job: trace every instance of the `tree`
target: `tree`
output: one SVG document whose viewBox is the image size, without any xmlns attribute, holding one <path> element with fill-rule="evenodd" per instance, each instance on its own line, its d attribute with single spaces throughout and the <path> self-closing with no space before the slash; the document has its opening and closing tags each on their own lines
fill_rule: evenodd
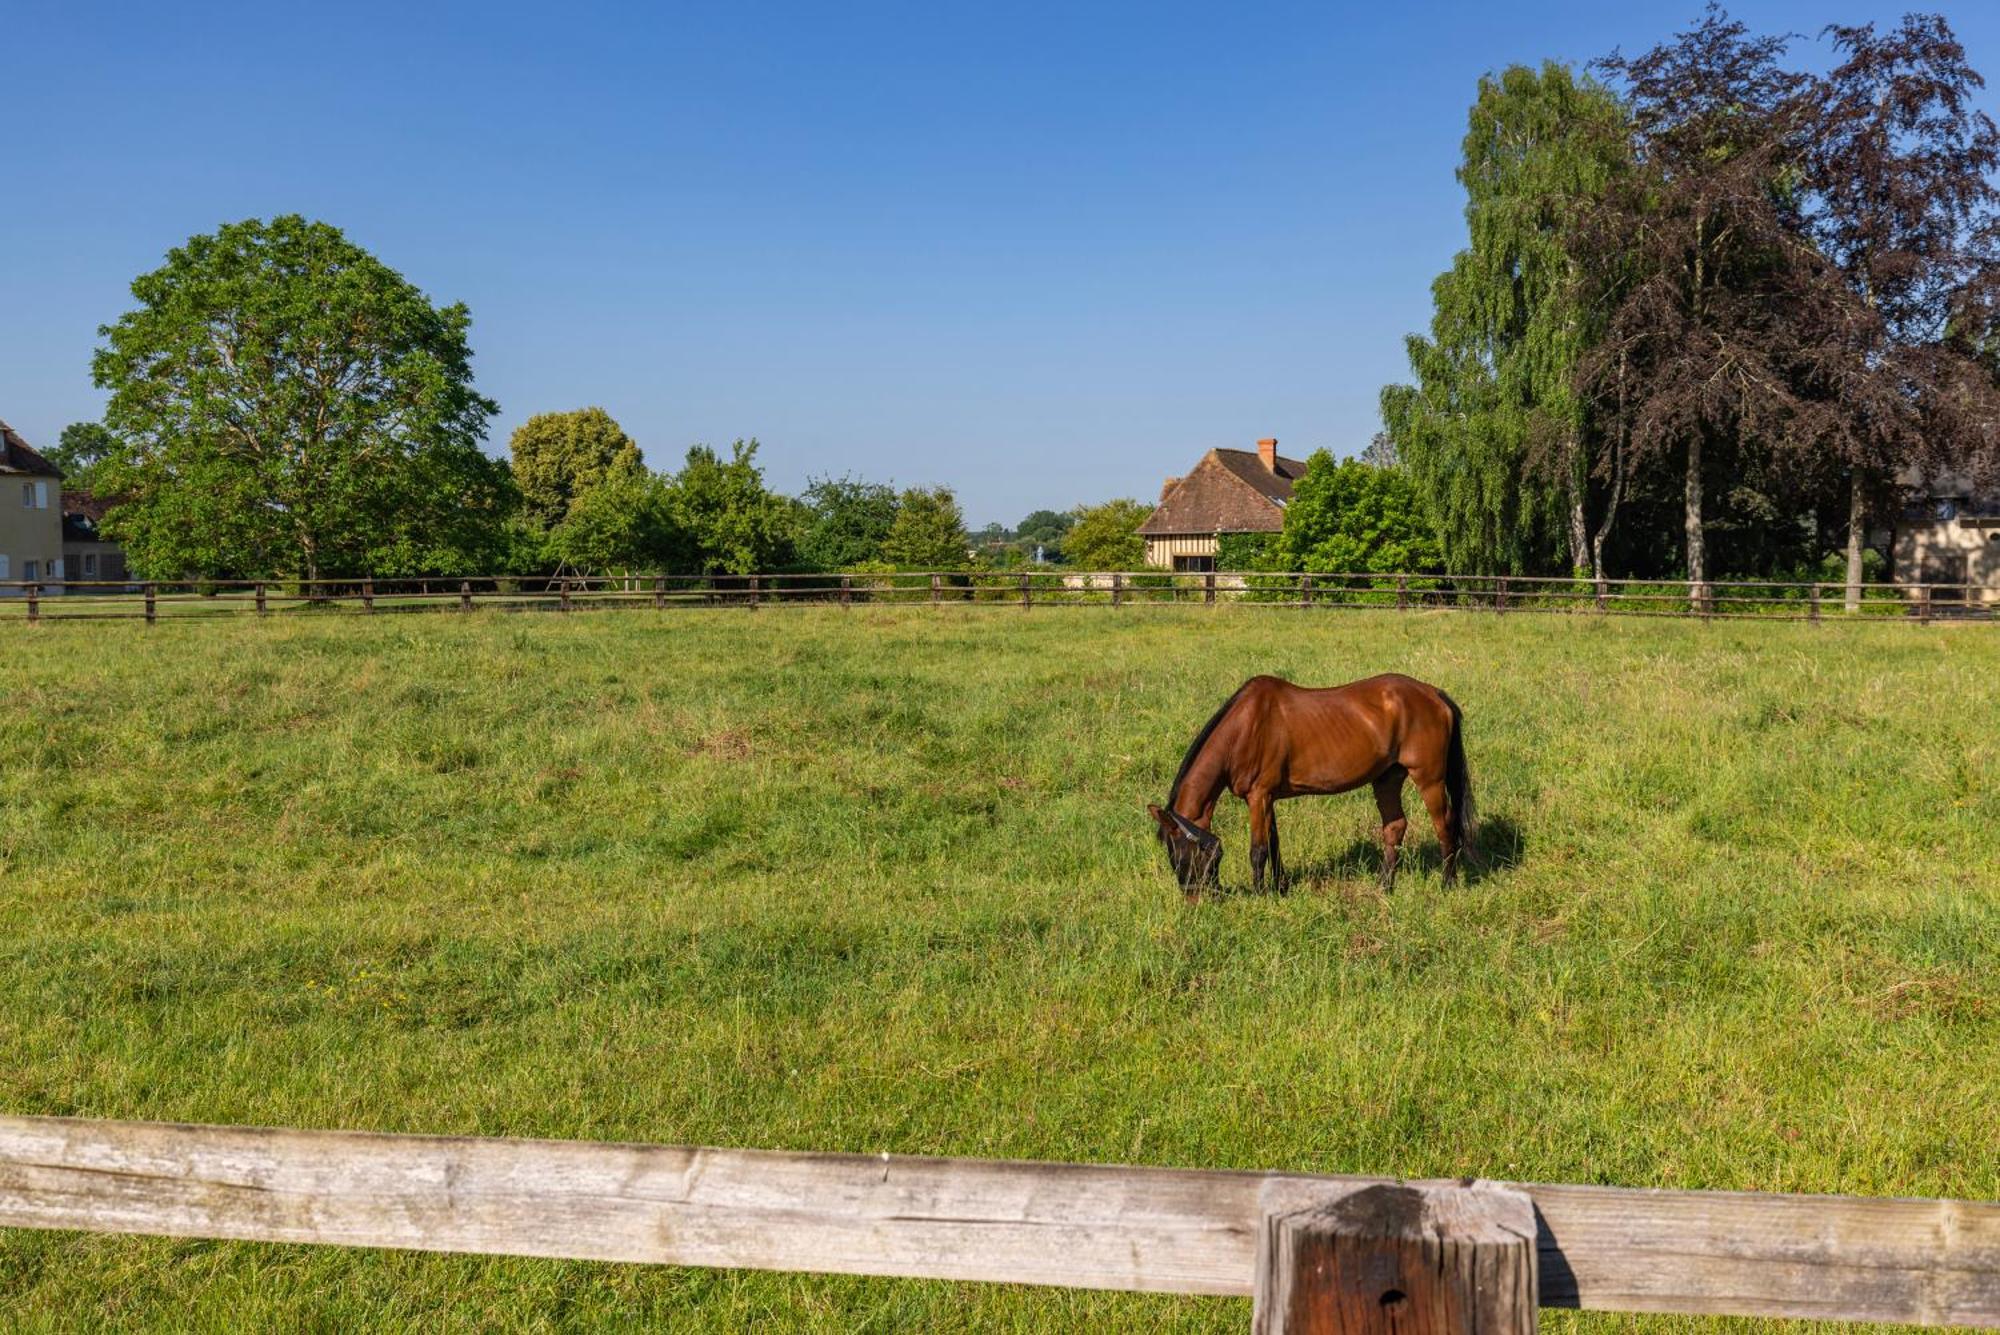
<svg viewBox="0 0 2000 1335">
<path fill-rule="evenodd" d="M 672 481 L 669 508 L 674 527 L 684 535 L 684 567 L 696 573 L 752 574 L 790 565 L 796 550 L 796 512 L 790 500 L 768 490 L 754 458 L 759 444 L 753 439 L 735 441 L 726 462 L 709 446 L 697 445 L 689 449 L 683 469 Z"/>
<path fill-rule="evenodd" d="M 663 478 L 642 467 L 619 467 L 573 498 L 562 521 L 547 533 L 547 554 L 585 573 L 623 573 L 685 569 L 690 563 L 691 553 L 687 535 L 675 525 L 673 487 Z"/>
<path fill-rule="evenodd" d="M 1889 494 L 1901 468 L 1971 470 L 1985 450 L 1989 424 L 2000 419 L 2000 404 L 1969 340 L 1958 337 L 1969 315 L 1992 308 L 2000 272 L 2000 197 L 1991 178 L 2000 161 L 2000 130 L 1970 102 L 1983 83 L 1942 16 L 1912 14 L 1884 35 L 1870 25 L 1826 29 L 1843 60 L 1817 84 L 1809 170 L 1812 237 L 1838 270 L 1858 304 L 1839 339 L 1844 356 L 1819 385 L 1831 409 L 1826 441 L 1847 471 L 1846 562 L 1848 611 L 1859 611 L 1865 531 L 1871 501 Z"/>
<path fill-rule="evenodd" d="M 1144 539 L 1136 531 L 1152 512 L 1152 508 L 1136 500 L 1123 498 L 1075 510 L 1073 523 L 1063 541 L 1063 560 L 1077 568 L 1095 571 L 1130 571 L 1142 567 L 1145 559 Z"/>
<path fill-rule="evenodd" d="M 1431 337 L 1410 336 L 1406 346 L 1416 385 L 1388 387 L 1381 398 L 1387 438 L 1375 456 L 1404 464 L 1437 519 L 1446 564 L 1455 572 L 1533 571 L 1561 564 L 1602 575 L 1602 548 L 1620 499 L 1619 484 L 1592 486 L 1586 403 L 1577 385 L 1578 364 L 1601 332 L 1589 299 L 1579 220 L 1630 162 L 1622 108 L 1605 87 L 1549 62 L 1537 71 L 1519 65 L 1482 79 L 1469 116 L 1458 178 L 1466 190 L 1467 245 L 1434 284 Z"/>
<path fill-rule="evenodd" d="M 882 548 L 882 559 L 902 568 L 920 570 L 957 570 L 967 563 L 968 541 L 962 514 L 951 488 L 942 487 L 906 489 L 899 498 L 895 520 Z"/>
<path fill-rule="evenodd" d="M 899 504 L 893 486 L 844 477 L 812 479 L 801 499 L 806 511 L 799 540 L 799 556 L 805 564 L 821 570 L 839 570 L 861 563 L 881 560 L 884 546 L 895 523 Z"/>
<path fill-rule="evenodd" d="M 634 472 L 642 467 L 642 456 L 636 444 L 603 408 L 591 407 L 572 411 L 535 414 L 514 431 L 510 441 L 513 476 L 529 513 L 551 528 L 561 523 L 573 502 L 593 486 L 614 474 Z"/>
<path fill-rule="evenodd" d="M 170 252 L 165 265 L 132 283 L 138 307 L 99 331 L 107 341 L 92 362 L 95 382 L 111 393 L 105 419 L 119 446 L 96 470 L 98 485 L 122 499 L 106 520 L 106 534 L 125 544 L 135 573 L 148 577 L 463 572 L 490 556 L 517 498 L 503 465 L 483 454 L 479 444 L 496 406 L 473 389 L 464 305 L 433 306 L 423 293 L 328 224 L 287 216 L 229 224 Z"/>
<path fill-rule="evenodd" d="M 1638 170 L 1610 181 L 1600 208 L 1592 210 L 1584 244 L 1606 330 L 1579 368 L 1579 382 L 1605 413 L 1608 436 L 1640 462 L 1675 457 L 1680 465 L 1685 566 L 1698 602 L 1708 574 L 1705 503 L 1709 472 L 1731 479 L 1746 471 L 1744 455 L 1792 440 L 1804 405 L 1797 391 L 1827 293 L 1823 262 L 1804 238 L 1794 184 L 1800 177 L 1807 102 L 1805 80 L 1779 66 L 1785 38 L 1755 38 L 1712 3 L 1699 24 L 1639 57 L 1611 56 L 1596 65 L 1625 89 Z"/>
<path fill-rule="evenodd" d="M 1046 509 L 1039 509 L 1031 513 L 1017 524 L 1016 537 L 1031 553 L 1035 547 L 1042 547 L 1045 559 L 1055 561 L 1062 560 L 1062 545 L 1074 522 L 1074 516 Z"/>
<path fill-rule="evenodd" d="M 1284 528 L 1275 547 L 1275 563 L 1282 569 L 1319 573 L 1426 572 L 1440 568 L 1444 554 L 1418 488 L 1402 470 L 1373 466 L 1355 459 L 1336 460 L 1324 449 L 1313 452 L 1286 505 Z"/>
<path fill-rule="evenodd" d="M 77 422 L 66 426 L 62 431 L 57 445 L 46 452 L 46 456 L 64 475 L 65 489 L 73 491 L 93 491 L 96 467 L 112 456 L 116 448 L 115 438 L 102 424 L 94 422 Z"/>
</svg>

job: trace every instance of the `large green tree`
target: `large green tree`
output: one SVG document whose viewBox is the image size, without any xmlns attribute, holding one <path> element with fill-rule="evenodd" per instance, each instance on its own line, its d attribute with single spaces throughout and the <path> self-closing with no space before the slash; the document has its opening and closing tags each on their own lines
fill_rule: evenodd
<svg viewBox="0 0 2000 1335">
<path fill-rule="evenodd" d="M 959 503 L 949 487 L 908 488 L 899 496 L 896 517 L 882 548 L 883 559 L 906 569 L 938 571 L 959 569 L 967 563 L 969 541 Z"/>
<path fill-rule="evenodd" d="M 562 523 L 574 501 L 591 487 L 614 475 L 635 473 L 643 466 L 640 450 L 615 419 L 599 406 L 570 411 L 535 414 L 513 432 L 510 443 L 513 476 L 529 512 L 550 527 Z"/>
<path fill-rule="evenodd" d="M 1481 80 L 1469 117 L 1458 178 L 1466 190 L 1467 245 L 1434 284 L 1430 337 L 1411 335 L 1406 345 L 1415 383 L 1386 388 L 1382 403 L 1391 452 L 1402 461 L 1435 515 L 1446 563 L 1454 572 L 1539 571 L 1559 565 L 1602 573 L 1602 545 L 1616 512 L 1622 477 L 1593 483 L 1587 406 L 1578 390 L 1578 363 L 1600 332 L 1588 302 L 1578 221 L 1627 163 L 1629 152 L 1621 108 L 1605 87 L 1551 62 L 1536 70 L 1518 65 Z"/>
<path fill-rule="evenodd" d="M 1062 541 L 1063 560 L 1069 565 L 1089 571 L 1132 571 L 1143 567 L 1145 552 L 1144 540 L 1137 531 L 1153 508 L 1131 498 L 1119 498 L 1095 506 L 1081 507 L 1074 512 L 1074 521 Z"/>
<path fill-rule="evenodd" d="M 111 393 L 105 418 L 119 445 L 98 469 L 97 484 L 122 498 L 105 531 L 126 545 L 135 572 L 151 577 L 460 573 L 492 560 L 516 496 L 505 468 L 479 448 L 494 404 L 474 390 L 464 305 L 435 306 L 416 287 L 328 224 L 285 216 L 227 224 L 170 252 L 165 265 L 133 282 L 136 308 L 106 327 L 93 366 L 96 383 Z"/>
<path fill-rule="evenodd" d="M 94 490 L 97 467 L 116 452 L 116 440 L 100 422 L 77 422 L 64 427 L 56 447 L 45 451 L 45 456 L 64 474 L 64 487 L 66 491 Z"/>
<path fill-rule="evenodd" d="M 1335 460 L 1326 450 L 1314 451 L 1286 506 L 1284 528 L 1275 547 L 1274 564 L 1282 569 L 1319 573 L 1429 572 L 1440 568 L 1444 556 L 1421 493 L 1403 470 L 1372 465 L 1355 459 Z"/>
<path fill-rule="evenodd" d="M 898 498 L 894 487 L 844 476 L 812 479 L 801 499 L 806 511 L 799 540 L 799 556 L 805 564 L 821 570 L 838 570 L 866 562 L 880 561 L 898 514 Z"/>
<path fill-rule="evenodd" d="M 690 448 L 683 467 L 671 484 L 670 513 L 684 551 L 685 567 L 697 573 L 749 574 L 773 570 L 791 564 L 796 553 L 797 513 L 792 501 L 768 489 L 755 459 L 759 444 L 753 439 L 735 441 L 726 460 L 706 444 Z"/>
<path fill-rule="evenodd" d="M 618 468 L 573 498 L 562 521 L 546 533 L 545 550 L 549 556 L 586 574 L 618 574 L 685 569 L 690 563 L 691 552 L 687 534 L 675 523 L 673 487 L 669 481 L 642 467 Z"/>
</svg>

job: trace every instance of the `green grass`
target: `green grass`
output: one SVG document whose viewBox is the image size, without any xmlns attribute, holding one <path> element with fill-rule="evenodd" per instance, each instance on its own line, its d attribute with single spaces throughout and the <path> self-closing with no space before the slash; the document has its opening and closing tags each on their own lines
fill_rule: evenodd
<svg viewBox="0 0 2000 1335">
<path fill-rule="evenodd" d="M 0 657 L 0 1111 L 124 1118 L 1760 1190 L 2000 1197 L 2000 633 L 1983 626 L 1749 624 L 1195 608 L 1072 611 L 951 608 L 329 618 L 13 626 Z M 1242 1329 L 1248 1303 L 998 1287 L 0 1232 L 0 1305 L 11 1328 L 451 1328 Z M 1474 779 L 1497 857 L 1471 884 L 1444 891 L 1427 832 L 1391 898 L 1380 897 L 1365 793 L 1280 806 L 1294 893 L 1183 907 L 1145 819 L 1200 721 L 1251 672 L 1328 685 L 1390 668 L 1440 683 L 1465 706 Z M 1224 806 L 1225 884 L 1247 880 L 1241 804 Z M 1547 1314 L 1550 1330 L 1710 1324 Z"/>
</svg>

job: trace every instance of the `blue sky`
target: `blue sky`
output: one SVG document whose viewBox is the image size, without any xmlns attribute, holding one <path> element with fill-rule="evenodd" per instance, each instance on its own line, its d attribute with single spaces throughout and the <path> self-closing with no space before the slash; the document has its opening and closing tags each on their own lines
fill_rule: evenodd
<svg viewBox="0 0 2000 1335">
<path fill-rule="evenodd" d="M 956 486 L 973 524 L 1125 494 L 1148 498 L 1205 449 L 1277 434 L 1286 453 L 1358 451 L 1375 429 L 1378 388 L 1403 374 L 1402 335 L 1426 323 L 1428 284 L 1460 242 L 1457 145 L 1478 74 L 1510 63 L 1643 49 L 1692 19 L 1699 5 L 1565 3 L 1333 5 L 373 5 L 81 5 L 12 0 L 0 147 L 0 414 L 37 443 L 102 406 L 87 370 L 98 327 L 128 307 L 128 283 L 184 238 L 225 220 L 295 211 L 334 222 L 436 298 L 470 304 L 479 384 L 502 405 L 491 448 L 532 412 L 600 403 L 621 420 L 656 466 L 673 466 L 690 443 L 757 435 L 771 482 L 788 490 L 827 473 Z M 1893 21 L 1901 6 L 1783 1 L 1732 7 L 1757 28 L 1814 32 L 1828 21 Z M 1945 5 L 1975 64 L 2000 80 L 2000 5 Z"/>
</svg>

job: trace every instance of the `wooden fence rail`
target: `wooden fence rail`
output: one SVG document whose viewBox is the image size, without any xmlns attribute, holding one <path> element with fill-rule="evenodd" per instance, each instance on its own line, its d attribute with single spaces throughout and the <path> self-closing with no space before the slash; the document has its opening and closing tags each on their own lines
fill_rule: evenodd
<svg viewBox="0 0 2000 1335">
<path fill-rule="evenodd" d="M 0 620 L 161 619 L 272 612 L 327 614 L 343 611 L 652 609 L 784 605 L 1012 605 L 1020 608 L 1206 606 L 1219 604 L 1321 610 L 1432 610 L 1799 620 L 1823 623 L 1846 619 L 2000 619 L 2000 594 L 1970 584 L 1866 584 L 1854 617 L 1824 613 L 1828 593 L 1840 595 L 1841 584 L 1779 581 L 1689 582 L 1380 573 L 1077 571 L 1032 568 L 1027 570 L 837 574 L 484 576 L 448 579 L 355 579 L 123 583 L 0 581 Z"/>
<path fill-rule="evenodd" d="M 1433 1215 L 1377 1208 L 1398 1190 L 1499 1197 L 1460 1211 L 1500 1245 L 1532 1219 L 1534 1267 L 1499 1282 L 1534 1306 L 2000 1327 L 2000 1203 L 1555 1186 L 1416 1182 L 1390 1191 L 1380 1180 L 1286 1174 L 203 1126 L 0 1116 L 0 1226 L 1034 1284 L 1100 1289 L 1245 1296 L 1299 1291 L 1277 1273 L 1344 1218 L 1364 1218 L 1378 1241 Z M 1285 1322 L 1260 1309 L 1260 1330 L 1354 1329 Z M 1456 1237 L 1425 1222 L 1425 1246 Z M 1387 1311 L 1394 1293 L 1367 1297 Z"/>
</svg>

